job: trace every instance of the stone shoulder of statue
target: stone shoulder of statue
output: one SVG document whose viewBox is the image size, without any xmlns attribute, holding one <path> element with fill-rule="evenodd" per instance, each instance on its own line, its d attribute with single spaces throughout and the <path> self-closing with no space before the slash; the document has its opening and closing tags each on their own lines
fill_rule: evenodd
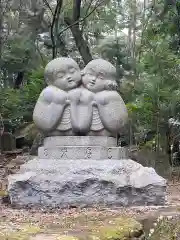
<svg viewBox="0 0 180 240">
<path fill-rule="evenodd" d="M 47 86 L 41 93 L 39 97 L 39 101 L 41 101 L 48 105 L 52 103 L 57 104 L 65 104 L 67 100 L 67 92 L 64 91 L 54 86 Z"/>
<path fill-rule="evenodd" d="M 81 81 L 81 75 L 79 67 L 77 63 L 73 59 L 69 58 L 57 58 L 48 63 L 45 69 L 45 80 L 49 86 L 44 89 L 41 93 L 35 107 L 33 115 L 33 119 L 38 128 L 45 132 L 49 132 L 56 129 L 62 130 L 66 130 L 66 128 L 69 128 L 69 120 L 70 116 L 63 116 L 69 114 L 69 111 L 64 110 L 69 107 L 68 91 L 78 87 Z M 60 126 L 62 118 L 64 118 L 63 123 L 63 127 Z M 67 123 L 65 122 L 67 118 Z"/>
<path fill-rule="evenodd" d="M 117 91 L 116 74 L 116 68 L 112 64 L 105 60 L 101 59 L 96 59 L 88 63 L 83 72 L 83 76 L 82 80 L 84 87 L 91 91 L 95 93 L 94 98 L 94 105 L 96 105 L 98 109 L 98 113 L 96 110 L 96 114 L 93 114 L 93 118 L 92 122 L 99 122 L 99 129 L 102 128 L 101 122 L 105 129 L 112 133 L 118 133 L 127 121 L 127 110 L 123 100 Z"/>
<path fill-rule="evenodd" d="M 96 93 L 95 98 L 94 98 L 97 105 L 106 105 L 113 102 L 121 101 L 121 97 L 117 91 L 113 90 L 103 90 L 103 91 Z"/>
</svg>

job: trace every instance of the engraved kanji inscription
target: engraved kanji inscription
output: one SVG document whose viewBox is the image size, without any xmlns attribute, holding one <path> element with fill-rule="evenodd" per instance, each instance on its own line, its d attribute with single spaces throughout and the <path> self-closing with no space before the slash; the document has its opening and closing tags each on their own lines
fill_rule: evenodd
<svg viewBox="0 0 180 240">
<path fill-rule="evenodd" d="M 47 158 L 48 156 L 48 150 L 46 149 L 44 149 L 44 154 Z"/>
<path fill-rule="evenodd" d="M 89 158 L 89 160 L 92 156 L 92 150 L 89 146 L 86 150 L 86 158 Z"/>
<path fill-rule="evenodd" d="M 108 159 L 112 159 L 112 151 L 111 150 L 113 149 L 109 148 L 108 151 Z"/>
<path fill-rule="evenodd" d="M 67 148 L 62 148 L 61 151 L 61 158 L 68 158 L 67 155 Z"/>
</svg>

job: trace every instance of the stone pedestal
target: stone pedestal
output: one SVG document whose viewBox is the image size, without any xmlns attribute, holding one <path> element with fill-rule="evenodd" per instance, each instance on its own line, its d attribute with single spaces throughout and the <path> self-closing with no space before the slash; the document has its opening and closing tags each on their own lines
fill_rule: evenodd
<svg viewBox="0 0 180 240">
<path fill-rule="evenodd" d="M 96 136 L 98 137 L 89 136 L 85 137 L 81 136 L 75 137 L 77 136 L 68 137 L 64 136 L 66 137 L 49 137 L 45 138 L 44 142 L 44 146 L 39 148 L 38 151 L 38 157 L 44 159 L 91 159 L 95 160 L 112 159 L 124 159 L 127 157 L 127 153 L 125 149 L 125 148 L 120 147 L 116 147 L 116 139 L 112 137 L 102 137 Z"/>
<path fill-rule="evenodd" d="M 44 147 L 47 148 L 53 148 L 63 146 L 63 147 L 68 146 L 87 146 L 85 147 L 93 146 L 109 147 L 115 147 L 117 146 L 117 142 L 116 138 L 112 137 L 100 136 L 64 136 L 60 137 L 58 136 L 55 136 L 51 137 L 46 137 L 44 140 Z"/>
<path fill-rule="evenodd" d="M 113 147 L 109 148 L 102 147 L 88 146 L 90 147 L 74 146 L 75 147 L 70 146 L 64 147 L 60 146 L 62 147 L 52 148 L 48 148 L 40 147 L 38 150 L 38 156 L 39 158 L 48 159 L 89 159 L 97 160 L 110 159 L 122 159 L 126 158 L 126 152 L 124 148 Z"/>
<path fill-rule="evenodd" d="M 153 168 L 147 168 L 127 158 L 125 148 L 116 147 L 116 142 L 114 138 L 102 137 L 52 137 L 44 139 L 44 146 L 40 148 L 38 157 L 21 166 L 19 173 L 15 175 L 9 176 L 9 184 L 8 189 L 11 203 L 20 206 L 36 206 L 41 205 L 49 207 L 63 207 L 73 206 L 80 207 L 97 205 L 110 206 L 126 206 L 149 205 L 163 205 L 165 202 L 166 182 L 162 177 L 158 176 Z"/>
</svg>

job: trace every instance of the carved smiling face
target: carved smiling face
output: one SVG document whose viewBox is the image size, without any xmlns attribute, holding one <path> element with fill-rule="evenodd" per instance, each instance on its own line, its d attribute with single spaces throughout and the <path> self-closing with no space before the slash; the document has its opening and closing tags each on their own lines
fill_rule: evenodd
<svg viewBox="0 0 180 240">
<path fill-rule="evenodd" d="M 93 92 L 98 92 L 104 90 L 105 87 L 104 82 L 105 79 L 103 73 L 101 73 L 97 72 L 90 68 L 87 68 L 86 71 L 84 71 L 82 78 L 83 85 L 88 89 Z"/>
<path fill-rule="evenodd" d="M 64 64 L 66 65 L 61 65 L 58 70 L 55 74 L 54 80 L 55 78 L 54 85 L 61 89 L 65 90 L 69 90 L 75 88 L 79 85 L 81 79 L 81 75 L 80 72 L 74 65 L 70 64 Z"/>
<path fill-rule="evenodd" d="M 73 59 L 67 58 L 58 58 L 56 59 L 51 61 L 47 66 L 45 71 L 45 75 L 47 83 L 55 86 L 63 90 L 69 90 L 75 88 L 80 85 L 81 79 L 81 73 L 78 65 Z"/>
<path fill-rule="evenodd" d="M 89 63 L 87 65 L 84 69 L 82 75 L 82 82 L 84 86 L 84 87 L 93 92 L 99 92 L 109 88 L 109 90 L 113 90 L 108 87 L 111 83 L 115 83 L 113 84 L 116 85 L 116 79 L 115 81 L 116 74 L 116 70 L 113 65 L 106 61 L 102 59 L 96 59 L 98 60 L 93 60 Z"/>
</svg>

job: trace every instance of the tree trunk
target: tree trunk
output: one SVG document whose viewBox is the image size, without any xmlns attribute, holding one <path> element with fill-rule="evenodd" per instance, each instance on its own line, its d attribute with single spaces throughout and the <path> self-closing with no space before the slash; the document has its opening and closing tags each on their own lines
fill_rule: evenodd
<svg viewBox="0 0 180 240">
<path fill-rule="evenodd" d="M 67 18 L 65 18 L 65 22 L 70 28 L 75 41 L 76 45 L 81 56 L 85 64 L 87 64 L 93 59 L 91 54 L 90 51 L 88 44 L 84 38 L 82 33 L 79 27 L 79 24 L 74 24 L 73 26 L 73 21 L 71 19 Z"/>
<path fill-rule="evenodd" d="M 14 89 L 19 89 L 21 85 L 23 82 L 24 75 L 24 71 L 20 71 L 22 72 L 18 72 L 17 76 L 14 83 Z"/>
<path fill-rule="evenodd" d="M 0 0 L 0 67 L 1 65 L 2 51 L 2 46 L 3 48 L 2 44 L 3 46 L 3 35 L 2 37 L 3 31 L 3 11 L 2 0 Z"/>
<path fill-rule="evenodd" d="M 2 137 L 4 130 L 4 125 L 2 116 L 0 113 L 0 156 L 2 152 Z"/>
<path fill-rule="evenodd" d="M 90 52 L 90 50 L 88 46 L 88 44 L 83 37 L 83 36 L 79 28 L 79 26 L 75 25 L 70 28 L 74 38 L 75 42 L 80 54 L 81 55 L 83 60 L 85 64 L 87 64 L 92 60 L 92 56 Z"/>
<path fill-rule="evenodd" d="M 68 25 L 71 30 L 73 36 L 77 47 L 79 52 L 82 57 L 83 60 L 85 64 L 87 64 L 92 60 L 92 56 L 90 52 L 89 45 L 88 47 L 88 42 L 84 39 L 83 34 L 83 33 L 80 29 L 79 22 L 81 14 L 81 5 L 82 1 L 80 0 L 73 0 L 73 9 L 72 18 L 68 18 L 68 17 L 64 19 L 65 23 Z"/>
<path fill-rule="evenodd" d="M 132 0 L 130 1 L 129 2 L 129 21 L 128 36 L 128 40 L 129 40 L 128 44 L 128 48 L 129 54 L 132 60 L 132 68 L 134 72 L 134 79 L 135 81 L 136 71 L 136 33 L 137 15 L 137 4 L 136 0 Z"/>
</svg>

